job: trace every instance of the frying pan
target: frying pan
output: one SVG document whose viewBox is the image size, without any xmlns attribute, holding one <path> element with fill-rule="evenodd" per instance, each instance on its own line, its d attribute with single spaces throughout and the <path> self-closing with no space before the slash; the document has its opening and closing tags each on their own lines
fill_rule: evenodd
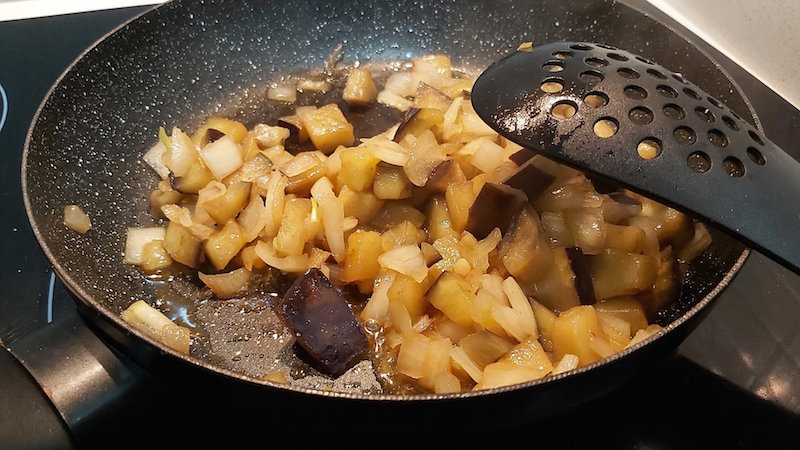
<svg viewBox="0 0 800 450">
<path fill-rule="evenodd" d="M 148 196 L 158 180 L 139 158 L 153 144 L 158 126 L 194 129 L 209 115 L 222 115 L 242 120 L 248 126 L 283 114 L 264 99 L 268 86 L 283 75 L 320 69 L 333 48 L 342 43 L 344 65 L 357 61 L 378 68 L 428 52 L 447 53 L 459 68 L 470 73 L 481 70 L 524 41 L 543 42 L 561 40 L 595 41 L 626 48 L 679 72 L 728 105 L 742 117 L 758 125 L 757 119 L 736 85 L 707 55 L 660 23 L 623 4 L 610 1 L 565 2 L 558 0 L 487 2 L 478 1 L 280 2 L 206 0 L 202 2 L 177 0 L 152 10 L 121 27 L 84 53 L 58 80 L 40 107 L 27 137 L 22 167 L 22 183 L 26 209 L 35 234 L 55 270 L 73 294 L 81 312 L 101 337 L 155 374 L 228 404 L 239 413 L 259 412 L 261 419 L 275 411 L 263 405 L 281 405 L 280 417 L 308 411 L 337 412 L 325 415 L 324 426 L 341 431 L 357 423 L 405 422 L 434 430 L 454 424 L 486 423 L 485 411 L 491 411 L 492 424 L 555 413 L 596 397 L 670 354 L 702 319 L 747 258 L 748 250 L 724 234 L 713 232 L 713 244 L 690 268 L 677 300 L 658 315 L 667 332 L 599 362 L 566 374 L 517 386 L 463 394 L 398 396 L 329 391 L 310 387 L 277 384 L 258 377 L 252 364 L 233 364 L 231 355 L 219 354 L 207 337 L 188 356 L 182 355 L 132 329 L 120 319 L 120 313 L 136 299 L 152 300 L 160 294 L 159 285 L 144 278 L 135 267 L 121 263 L 126 227 L 152 225 L 154 220 L 148 213 Z M 92 219 L 92 230 L 82 236 L 64 228 L 62 211 L 65 204 L 80 204 Z M 251 323 L 231 322 L 223 326 L 218 341 L 235 341 Z M 199 326 L 199 308 L 174 304 L 169 312 Z M 357 135 L 367 135 L 380 125 L 366 120 L 356 123 Z M 242 356 L 252 361 L 258 359 L 257 351 Z"/>
</svg>

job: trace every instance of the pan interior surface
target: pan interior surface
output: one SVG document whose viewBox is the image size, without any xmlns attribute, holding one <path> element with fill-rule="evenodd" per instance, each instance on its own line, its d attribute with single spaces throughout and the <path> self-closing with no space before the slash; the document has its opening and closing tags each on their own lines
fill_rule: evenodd
<svg viewBox="0 0 800 450">
<path fill-rule="evenodd" d="M 286 75 L 320 70 L 331 52 L 341 43 L 344 65 L 363 64 L 389 72 L 400 62 L 427 53 L 446 53 L 461 70 L 475 74 L 525 41 L 537 43 L 569 40 L 601 42 L 628 49 L 684 74 L 747 120 L 754 121 L 747 103 L 724 73 L 700 51 L 662 25 L 617 2 L 514 1 L 500 4 L 474 1 L 460 2 L 271 2 L 245 1 L 234 8 L 224 1 L 191 2 L 177 0 L 128 23 L 91 49 L 67 71 L 43 104 L 30 131 L 23 168 L 23 187 L 29 216 L 38 239 L 60 276 L 81 301 L 100 312 L 103 319 L 125 329 L 119 313 L 135 301 L 161 299 L 159 304 L 174 320 L 195 326 L 201 339 L 188 360 L 216 372 L 264 385 L 274 358 L 264 357 L 266 345 L 274 355 L 284 355 L 289 337 L 274 332 L 279 328 L 269 310 L 259 304 L 264 291 L 249 298 L 227 301 L 180 301 L 204 295 L 191 283 L 146 279 L 135 266 L 122 264 L 126 228 L 152 226 L 156 223 L 149 213 L 149 196 L 158 178 L 141 160 L 141 155 L 155 143 L 158 127 L 196 129 L 207 116 L 220 115 L 240 120 L 247 125 L 273 120 L 289 111 L 266 100 L 266 89 Z M 662 313 L 661 324 L 684 320 L 699 303 L 707 303 L 741 264 L 744 247 L 718 232 L 711 247 L 691 269 L 678 300 Z M 63 207 L 68 204 L 80 205 L 92 219 L 92 230 L 81 236 L 63 226 Z M 366 120 L 356 126 L 357 137 L 373 134 L 399 118 L 386 111 L 387 122 Z M 362 373 L 352 381 L 360 385 L 356 397 L 377 398 L 371 379 Z M 202 326 L 213 316 L 223 322 L 213 333 Z M 315 380 L 300 389 L 327 389 L 323 381 Z"/>
</svg>

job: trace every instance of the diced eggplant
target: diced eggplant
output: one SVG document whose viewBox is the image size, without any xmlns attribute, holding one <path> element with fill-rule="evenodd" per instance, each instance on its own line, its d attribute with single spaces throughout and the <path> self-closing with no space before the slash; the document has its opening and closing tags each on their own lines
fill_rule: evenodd
<svg viewBox="0 0 800 450">
<path fill-rule="evenodd" d="M 528 160 L 517 169 L 516 172 L 502 183 L 521 191 L 531 200 L 535 199 L 546 190 L 555 179 L 553 175 L 547 173 L 535 166 L 533 160 Z"/>
<path fill-rule="evenodd" d="M 430 108 L 410 108 L 406 113 L 396 132 L 393 140 L 400 143 L 406 135 L 411 134 L 415 136 L 419 136 L 423 132 L 430 129 L 436 125 L 442 124 L 444 120 L 444 116 L 441 110 Z"/>
<path fill-rule="evenodd" d="M 526 200 L 524 195 L 518 190 L 508 186 L 491 183 L 485 183 L 476 198 L 469 210 L 469 214 L 465 230 L 470 232 L 478 239 L 483 239 L 497 226 L 502 232 L 506 231 Z"/>
<path fill-rule="evenodd" d="M 452 99 L 437 89 L 421 81 L 414 97 L 414 106 L 417 108 L 431 108 L 439 110 L 443 112 L 448 109 L 452 101 Z"/>
<path fill-rule="evenodd" d="M 620 184 L 614 180 L 604 176 L 592 173 L 587 172 L 586 176 L 594 187 L 597 193 L 602 194 L 607 194 L 616 193 L 620 192 L 622 188 Z"/>
<path fill-rule="evenodd" d="M 596 302 L 592 280 L 587 259 L 582 250 L 577 247 L 572 247 L 564 249 L 569 259 L 572 270 L 575 276 L 575 286 L 581 305 L 592 305 Z"/>
<path fill-rule="evenodd" d="M 175 222 L 171 221 L 167 227 L 164 239 L 163 246 L 173 260 L 190 267 L 197 268 L 204 259 L 202 241 L 196 238 L 189 229 Z"/>
<path fill-rule="evenodd" d="M 603 199 L 601 206 L 603 213 L 604 220 L 609 223 L 616 224 L 624 224 L 628 219 L 641 213 L 642 209 L 642 203 L 623 192 L 613 192 Z"/>
<path fill-rule="evenodd" d="M 295 335 L 300 346 L 306 351 L 320 371 L 331 376 L 339 376 L 365 357 L 368 347 L 367 338 L 357 318 L 347 304 L 342 294 L 331 283 L 319 269 L 312 268 L 294 282 L 285 294 L 280 298 L 276 309 L 278 314 Z"/>
<path fill-rule="evenodd" d="M 218 224 L 223 224 L 230 219 L 236 217 L 239 213 L 247 204 L 249 199 L 251 188 L 251 182 L 240 181 L 230 186 L 224 194 L 213 198 L 205 202 L 203 206 L 208 215 Z"/>
<path fill-rule="evenodd" d="M 451 159 L 447 159 L 436 166 L 430 174 L 425 185 L 426 190 L 439 193 L 444 193 L 450 184 L 466 181 L 466 178 L 459 164 Z"/>
<path fill-rule="evenodd" d="M 589 256 L 589 266 L 594 284 L 596 298 L 602 300 L 620 296 L 633 295 L 652 289 L 657 278 L 660 262 L 658 256 L 627 253 L 614 250 L 606 249 L 602 254 Z"/>
<path fill-rule="evenodd" d="M 279 118 L 277 121 L 278 126 L 289 130 L 289 136 L 288 140 L 294 143 L 303 143 L 308 140 L 309 136 L 298 115 L 292 115 Z"/>
<path fill-rule="evenodd" d="M 196 194 L 210 182 L 213 180 L 213 175 L 205 165 L 198 160 L 190 168 L 184 176 L 178 177 L 171 172 L 168 177 L 171 186 L 174 190 L 184 194 Z"/>
<path fill-rule="evenodd" d="M 411 196 L 413 187 L 405 173 L 403 167 L 392 165 L 382 162 L 377 165 L 374 177 L 374 184 L 373 189 L 374 193 L 378 199 L 387 200 L 394 200 L 408 198 Z"/>
<path fill-rule="evenodd" d="M 527 148 L 523 148 L 509 156 L 509 159 L 515 163 L 519 166 L 521 166 L 525 163 L 530 160 L 535 156 L 536 156 L 537 152 L 531 149 Z"/>
</svg>

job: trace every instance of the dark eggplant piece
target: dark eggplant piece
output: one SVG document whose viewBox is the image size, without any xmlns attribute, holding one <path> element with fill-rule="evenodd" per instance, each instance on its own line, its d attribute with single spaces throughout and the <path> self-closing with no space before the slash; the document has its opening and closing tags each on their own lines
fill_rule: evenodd
<svg viewBox="0 0 800 450">
<path fill-rule="evenodd" d="M 600 194 L 609 194 L 613 193 L 620 192 L 622 188 L 619 183 L 609 178 L 596 174 L 586 173 L 586 177 L 587 177 L 594 187 L 596 192 Z"/>
<path fill-rule="evenodd" d="M 318 268 L 312 268 L 294 282 L 285 294 L 278 300 L 276 312 L 295 335 L 299 344 L 313 360 L 315 366 L 323 373 L 336 377 L 341 375 L 367 355 L 368 341 L 359 321 L 347 304 L 341 292 L 335 288 L 324 274 Z"/>
<path fill-rule="evenodd" d="M 525 195 L 521 191 L 505 185 L 486 182 L 470 208 L 465 230 L 471 233 L 478 239 L 483 239 L 490 234 L 493 229 L 498 226 L 504 234 L 526 201 Z"/>
<path fill-rule="evenodd" d="M 308 141 L 308 134 L 301 122 L 299 116 L 295 115 L 280 117 L 277 121 L 277 126 L 279 126 L 288 129 L 290 133 L 288 140 L 293 143 L 299 144 Z"/>
<path fill-rule="evenodd" d="M 540 169 L 534 165 L 534 160 L 528 160 L 517 169 L 518 170 L 502 183 L 522 191 L 531 201 L 536 198 L 550 186 L 556 177 Z"/>
<path fill-rule="evenodd" d="M 537 153 L 533 150 L 527 148 L 523 148 L 508 157 L 510 160 L 519 166 L 521 166 L 525 163 L 533 158 Z"/>
<path fill-rule="evenodd" d="M 574 284 L 580 301 L 582 305 L 594 305 L 596 301 L 591 273 L 589 267 L 588 261 L 582 250 L 577 247 L 564 248 L 567 255 L 573 272 L 575 276 Z"/>
<path fill-rule="evenodd" d="M 171 171 L 168 177 L 171 186 L 174 190 L 184 194 L 196 194 L 210 182 L 213 180 L 213 176 L 209 170 L 199 161 L 194 163 L 186 174 L 181 177 L 176 177 Z"/>
<path fill-rule="evenodd" d="M 452 159 L 447 159 L 436 166 L 430 174 L 425 185 L 426 190 L 439 193 L 445 193 L 450 184 L 462 182 L 466 180 L 466 178 L 459 164 L 455 163 Z"/>
</svg>

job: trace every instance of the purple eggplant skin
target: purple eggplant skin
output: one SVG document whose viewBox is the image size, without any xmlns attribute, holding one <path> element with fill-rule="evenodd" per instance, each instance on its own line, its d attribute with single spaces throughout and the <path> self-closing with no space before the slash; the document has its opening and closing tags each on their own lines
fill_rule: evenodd
<svg viewBox="0 0 800 450">
<path fill-rule="evenodd" d="M 519 212 L 526 200 L 524 193 L 506 185 L 488 182 L 484 184 L 469 211 L 467 224 L 465 229 L 478 239 L 485 239 L 495 227 L 499 227 L 504 234 L 513 220 Z"/>
<path fill-rule="evenodd" d="M 596 303 L 596 299 L 594 291 L 593 282 L 589 268 L 587 258 L 580 248 L 576 247 L 565 248 L 570 264 L 570 266 L 575 276 L 574 284 L 580 301 L 582 305 L 592 305 Z"/>
<path fill-rule="evenodd" d="M 367 337 L 359 321 L 346 302 L 342 294 L 318 268 L 311 268 L 301 277 L 295 280 L 288 290 L 277 302 L 276 312 L 296 336 L 298 344 L 308 353 L 317 369 L 330 376 L 338 377 L 366 357 L 368 349 Z"/>
<path fill-rule="evenodd" d="M 519 167 L 517 171 L 505 180 L 503 184 L 510 186 L 523 192 L 531 202 L 545 191 L 552 183 L 556 178 L 538 168 L 533 164 L 533 160 L 528 160 Z"/>
</svg>

